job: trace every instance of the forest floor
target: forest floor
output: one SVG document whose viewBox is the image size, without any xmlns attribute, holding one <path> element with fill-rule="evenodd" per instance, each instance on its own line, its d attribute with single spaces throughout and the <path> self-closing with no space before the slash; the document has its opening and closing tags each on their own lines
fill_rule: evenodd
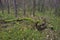
<svg viewBox="0 0 60 40">
<path fill-rule="evenodd" d="M 1 20 L 0 21 L 0 40 L 60 40 L 60 30 L 59 32 L 60 28 L 60 17 L 56 16 L 55 15 L 51 13 L 51 14 L 47 12 L 45 13 L 40 13 L 38 11 L 34 17 L 29 15 L 28 13 L 25 17 L 23 14 L 19 14 L 18 13 L 18 17 L 20 15 L 20 17 L 19 18 L 15 18 L 14 15 L 15 14 L 2 14 L 4 15 L 0 14 L 0 19 L 3 19 Z M 41 20 L 40 17 L 44 17 L 48 19 L 47 20 L 51 25 L 49 26 L 53 26 L 54 30 L 51 30 L 48 28 L 42 31 L 39 31 L 33 28 L 34 26 L 35 28 L 34 23 L 39 20 L 40 22 Z M 20 21 L 19 22 L 19 20 L 20 20 Z M 24 21 L 21 21 L 22 20 Z M 41 23 L 42 23 L 43 22 L 41 22 Z"/>
</svg>

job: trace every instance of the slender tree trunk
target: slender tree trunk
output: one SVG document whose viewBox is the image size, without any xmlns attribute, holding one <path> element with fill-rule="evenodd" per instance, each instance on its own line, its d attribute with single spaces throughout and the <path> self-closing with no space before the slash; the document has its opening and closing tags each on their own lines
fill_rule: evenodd
<svg viewBox="0 0 60 40">
<path fill-rule="evenodd" d="M 4 13 L 4 9 L 3 5 L 2 0 L 0 0 L 0 6 L 2 11 L 2 15 Z"/>
<path fill-rule="evenodd" d="M 38 0 L 38 11 L 40 11 L 40 4 L 41 0 Z"/>
<path fill-rule="evenodd" d="M 41 4 L 42 8 L 41 6 L 41 12 L 44 12 L 45 8 L 44 10 L 44 6 L 45 0 L 42 0 L 42 6 Z"/>
<path fill-rule="evenodd" d="M 26 0 L 23 0 L 23 6 L 24 4 L 23 8 L 24 12 L 24 17 L 26 14 Z"/>
<path fill-rule="evenodd" d="M 1 0 L 0 1 L 0 9 L 1 11 L 2 1 Z"/>
<path fill-rule="evenodd" d="M 60 16 L 60 0 L 57 0 L 57 4 L 56 13 L 57 16 Z"/>
<path fill-rule="evenodd" d="M 16 0 L 14 0 L 14 4 L 15 16 L 15 17 L 19 16 L 17 14 L 17 7 Z"/>
<path fill-rule="evenodd" d="M 36 0 L 33 0 L 33 16 L 35 16 L 36 8 Z"/>
<path fill-rule="evenodd" d="M 8 14 L 10 14 L 9 2 L 9 0 L 6 0 L 8 10 Z"/>
</svg>

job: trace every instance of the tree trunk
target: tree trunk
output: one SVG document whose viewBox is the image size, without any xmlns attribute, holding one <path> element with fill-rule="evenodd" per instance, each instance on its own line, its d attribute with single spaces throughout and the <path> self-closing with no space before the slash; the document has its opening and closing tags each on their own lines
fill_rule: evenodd
<svg viewBox="0 0 60 40">
<path fill-rule="evenodd" d="M 35 16 L 36 8 L 36 0 L 33 0 L 33 16 Z"/>
<path fill-rule="evenodd" d="M 14 0 L 14 4 L 15 16 L 15 17 L 19 16 L 17 14 L 17 7 L 16 0 Z"/>
<path fill-rule="evenodd" d="M 9 0 L 6 0 L 8 12 L 9 15 L 10 13 L 9 2 Z"/>
<path fill-rule="evenodd" d="M 40 7 L 41 5 L 40 4 L 41 0 L 38 0 L 38 11 L 40 11 Z"/>
<path fill-rule="evenodd" d="M 26 0 L 23 0 L 23 4 L 24 16 L 26 15 Z"/>
<path fill-rule="evenodd" d="M 3 13 L 4 13 L 4 9 L 3 5 L 2 0 L 0 0 L 0 5 L 2 12 Z"/>
<path fill-rule="evenodd" d="M 45 0 L 42 0 L 41 11 L 42 12 L 44 12 L 45 8 L 44 10 L 44 6 Z"/>
</svg>

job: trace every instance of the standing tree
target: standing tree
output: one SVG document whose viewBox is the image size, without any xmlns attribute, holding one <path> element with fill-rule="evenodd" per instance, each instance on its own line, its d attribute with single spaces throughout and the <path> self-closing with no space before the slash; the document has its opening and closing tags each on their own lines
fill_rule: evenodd
<svg viewBox="0 0 60 40">
<path fill-rule="evenodd" d="M 9 4 L 9 0 L 6 0 L 8 10 L 8 14 L 10 14 L 10 9 Z"/>
<path fill-rule="evenodd" d="M 41 8 L 41 12 L 44 12 L 44 6 L 45 0 L 42 0 Z"/>
<path fill-rule="evenodd" d="M 2 0 L 0 0 L 0 5 L 2 12 L 3 13 L 4 13 L 4 9 L 3 5 Z"/>
<path fill-rule="evenodd" d="M 26 15 L 26 0 L 23 0 L 23 5 L 24 15 Z"/>
<path fill-rule="evenodd" d="M 14 0 L 14 4 L 15 16 L 15 17 L 19 16 L 17 14 L 17 7 L 16 0 Z"/>
<path fill-rule="evenodd" d="M 55 11 L 56 16 L 60 16 L 60 0 L 56 0 Z"/>
<path fill-rule="evenodd" d="M 33 0 L 33 16 L 35 16 L 36 8 L 36 0 Z"/>
<path fill-rule="evenodd" d="M 41 4 L 40 6 L 41 0 L 38 0 L 38 11 L 40 11 L 40 10 Z"/>
<path fill-rule="evenodd" d="M 1 8 L 2 1 L 0 0 L 0 6 Z"/>
<path fill-rule="evenodd" d="M 2 5 L 2 1 L 0 0 L 0 9 Z"/>
</svg>

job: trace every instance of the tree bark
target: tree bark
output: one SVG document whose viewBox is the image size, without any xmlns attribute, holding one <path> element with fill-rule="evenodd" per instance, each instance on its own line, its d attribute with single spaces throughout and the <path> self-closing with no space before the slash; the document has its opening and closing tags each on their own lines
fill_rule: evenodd
<svg viewBox="0 0 60 40">
<path fill-rule="evenodd" d="M 36 0 L 33 0 L 33 16 L 35 16 L 36 8 Z"/>
<path fill-rule="evenodd" d="M 38 0 L 38 11 L 40 11 L 40 7 L 41 5 L 40 4 L 41 0 Z"/>
<path fill-rule="evenodd" d="M 10 9 L 9 4 L 9 0 L 6 0 L 8 12 L 9 15 L 10 13 Z"/>
<path fill-rule="evenodd" d="M 23 4 L 24 16 L 26 15 L 26 0 L 23 0 Z"/>
<path fill-rule="evenodd" d="M 17 14 L 17 7 L 16 0 L 14 0 L 14 4 L 15 16 L 15 17 L 19 16 Z"/>
<path fill-rule="evenodd" d="M 41 4 L 42 8 L 41 6 L 41 12 L 44 12 L 45 8 L 44 10 L 44 6 L 45 0 L 42 0 L 42 6 Z"/>
<path fill-rule="evenodd" d="M 0 0 L 0 6 L 2 11 L 2 15 L 4 13 L 4 9 L 3 5 L 2 0 Z"/>
</svg>

